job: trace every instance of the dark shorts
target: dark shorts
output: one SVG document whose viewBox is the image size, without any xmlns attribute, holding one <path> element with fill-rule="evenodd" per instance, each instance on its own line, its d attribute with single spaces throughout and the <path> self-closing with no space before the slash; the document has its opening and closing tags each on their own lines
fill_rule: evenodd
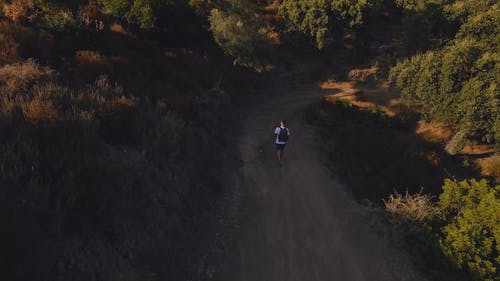
<svg viewBox="0 0 500 281">
<path fill-rule="evenodd" d="M 284 149 L 286 145 L 287 144 L 274 144 L 276 145 L 276 149 L 278 150 L 282 150 L 280 151 L 284 150 Z"/>
</svg>

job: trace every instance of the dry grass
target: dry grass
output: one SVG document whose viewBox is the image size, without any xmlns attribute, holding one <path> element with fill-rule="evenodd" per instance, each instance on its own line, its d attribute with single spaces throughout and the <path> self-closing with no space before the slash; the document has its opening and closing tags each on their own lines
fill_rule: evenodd
<svg viewBox="0 0 500 281">
<path fill-rule="evenodd" d="M 115 23 L 110 26 L 110 30 L 112 31 L 120 34 L 126 36 L 134 37 L 131 33 L 124 28 L 123 25 Z"/>
<path fill-rule="evenodd" d="M 349 74 L 355 81 L 341 82 L 337 82 L 334 80 L 327 80 L 321 83 L 319 87 L 329 93 L 325 98 L 327 101 L 334 102 L 339 99 L 344 99 L 361 108 L 376 108 L 381 110 L 389 116 L 396 116 L 400 111 L 400 102 L 399 93 L 390 88 L 386 81 L 380 81 L 376 83 L 359 83 L 359 82 L 369 80 L 372 74 L 373 69 L 355 69 L 350 71 Z"/>
<path fill-rule="evenodd" d="M 0 64 L 9 63 L 15 62 L 15 61 L 19 59 L 18 44 L 0 32 Z"/>
<path fill-rule="evenodd" d="M 33 1 L 25 0 L 13 0 L 10 4 L 6 3 L 2 7 L 5 17 L 16 23 L 29 22 L 34 22 L 40 14 L 40 12 L 34 5 Z"/>
<path fill-rule="evenodd" d="M 390 195 L 388 199 L 383 201 L 385 205 L 387 211 L 394 215 L 407 221 L 422 221 L 436 214 L 437 210 L 434 206 L 432 202 L 432 196 L 428 194 L 423 194 L 421 190 L 418 194 L 411 194 L 407 191 L 403 194 L 396 192 Z"/>
<path fill-rule="evenodd" d="M 24 115 L 27 121 L 37 125 L 50 125 L 56 122 L 59 118 L 59 113 L 55 108 L 52 102 L 44 100 L 40 98 L 36 98 L 30 102 L 24 109 Z"/>
<path fill-rule="evenodd" d="M 373 80 L 377 69 L 376 67 L 370 67 L 372 68 L 360 69 L 353 69 L 349 71 L 348 75 L 349 79 L 353 81 L 357 81 L 366 82 L 370 80 Z"/>
<path fill-rule="evenodd" d="M 101 64 L 105 62 L 105 58 L 98 52 L 90 50 L 80 50 L 76 52 L 75 57 L 75 58 L 79 64 Z"/>
<path fill-rule="evenodd" d="M 481 169 L 481 173 L 483 176 L 487 176 L 494 177 L 498 183 L 499 181 L 500 183 L 500 154 L 498 154 L 486 158 L 478 159 L 475 162 L 476 166 Z"/>
<path fill-rule="evenodd" d="M 49 79 L 49 78 L 53 77 L 54 73 L 50 68 L 40 66 L 33 60 L 30 59 L 24 62 L 7 65 L 0 67 L 0 86 L 1 90 L 0 93 L 7 94 L 11 94 L 15 92 L 19 92 L 26 91 L 33 83 L 37 82 L 42 82 Z"/>
<path fill-rule="evenodd" d="M 97 77 L 103 74 L 111 72 L 112 68 L 110 61 L 106 56 L 100 54 L 99 52 L 90 50 L 78 50 L 75 55 L 75 59 L 78 65 L 78 69 L 81 74 L 88 80 L 93 80 Z"/>
<path fill-rule="evenodd" d="M 79 13 L 81 20 L 83 24 L 89 27 L 95 27 L 95 30 L 98 31 L 103 30 L 105 26 L 105 17 L 100 11 L 98 6 L 94 3 L 90 3 L 87 5 L 85 5 L 80 8 Z"/>
<path fill-rule="evenodd" d="M 52 35 L 43 30 L 36 30 L 33 28 L 19 24 L 6 20 L 0 20 L 0 64 L 11 64 L 19 61 L 23 58 L 28 58 L 32 57 L 41 58 L 46 58 L 50 56 L 54 50 L 53 49 L 54 43 Z"/>
<path fill-rule="evenodd" d="M 444 144 L 448 142 L 452 138 L 454 134 L 452 130 L 448 127 L 440 124 L 434 124 L 427 122 L 423 120 L 419 120 L 417 123 L 416 134 L 420 136 L 425 140 L 432 143 L 439 143 Z"/>
</svg>

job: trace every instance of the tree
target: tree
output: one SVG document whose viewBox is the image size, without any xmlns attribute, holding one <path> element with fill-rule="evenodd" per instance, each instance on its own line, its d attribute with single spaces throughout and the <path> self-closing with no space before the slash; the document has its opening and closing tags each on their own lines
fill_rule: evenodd
<svg viewBox="0 0 500 281">
<path fill-rule="evenodd" d="M 154 27 L 159 13 L 163 10 L 180 5 L 185 5 L 184 1 L 180 0 L 135 0 L 131 1 L 127 0 L 98 0 L 98 3 L 103 7 L 105 12 L 125 19 L 130 23 L 139 25 L 139 27 L 148 29 Z"/>
<path fill-rule="evenodd" d="M 263 70 L 267 68 L 267 63 L 271 46 L 267 36 L 268 32 L 268 27 L 264 21 L 249 15 L 245 12 L 229 9 L 224 10 L 220 9 L 212 9 L 209 17 L 210 27 L 216 42 L 224 51 L 235 59 L 234 63 L 249 67 L 252 67 L 258 70 Z"/>
<path fill-rule="evenodd" d="M 487 143 L 496 143 L 500 137 L 499 105 L 500 97 L 497 87 L 500 77 L 500 56 L 497 45 L 500 32 L 499 10 L 497 5 L 493 5 L 489 10 L 472 15 L 461 26 L 454 39 L 447 45 L 440 49 L 416 55 L 400 62 L 390 70 L 389 80 L 396 86 L 401 89 L 403 103 L 418 111 L 428 120 L 442 122 L 464 133 L 470 138 L 474 138 Z"/>
<path fill-rule="evenodd" d="M 279 8 L 279 14 L 284 17 L 286 31 L 302 33 L 312 39 L 318 49 L 322 49 L 332 39 L 333 35 L 341 33 L 344 28 L 355 28 L 363 23 L 363 12 L 368 6 L 367 0 L 332 0 L 328 1 L 324 0 L 284 0 Z"/>
</svg>

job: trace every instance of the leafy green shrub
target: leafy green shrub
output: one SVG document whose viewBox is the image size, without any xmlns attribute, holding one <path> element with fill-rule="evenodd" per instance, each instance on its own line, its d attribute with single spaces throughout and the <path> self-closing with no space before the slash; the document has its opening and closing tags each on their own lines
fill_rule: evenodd
<svg viewBox="0 0 500 281">
<path fill-rule="evenodd" d="M 457 20 L 462 23 L 468 20 L 470 16 L 478 15 L 491 9 L 498 9 L 498 2 L 494 0 L 476 0 L 472 1 L 468 0 L 456 0 L 447 2 L 443 1 L 446 5 L 444 7 L 448 17 L 452 19 Z"/>
<path fill-rule="evenodd" d="M 483 41 L 492 44 L 499 41 L 500 34 L 498 32 L 500 29 L 500 14 L 497 9 L 492 8 L 483 13 L 479 13 L 475 15 L 470 17 L 460 28 L 457 34 L 457 38 L 463 39 L 467 38 L 479 41 Z"/>
<path fill-rule="evenodd" d="M 407 240 L 410 249 L 425 269 L 438 280 L 455 280 L 460 276 L 475 280 L 498 280 L 498 273 L 500 261 L 500 185 L 489 185 L 486 180 L 471 180 L 458 182 L 454 180 L 446 179 L 443 186 L 443 191 L 436 203 L 429 201 L 429 195 L 416 194 L 403 196 L 399 194 L 391 195 L 386 202 L 386 210 L 402 220 L 402 230 Z M 457 272 L 454 268 L 468 274 Z"/>
<path fill-rule="evenodd" d="M 461 268 L 467 269 L 475 278 L 485 280 L 498 280 L 498 274 L 500 259 L 500 185 L 489 186 L 486 180 L 477 181 L 475 180 L 458 182 L 447 180 L 443 187 L 443 192 L 439 198 L 439 207 L 442 211 L 447 223 L 442 229 L 443 235 L 441 246 L 445 254 Z"/>
<path fill-rule="evenodd" d="M 135 0 L 131 1 L 127 0 L 98 0 L 98 3 L 102 5 L 105 13 L 109 13 L 124 19 L 130 23 L 135 24 L 142 28 L 149 29 L 153 28 L 157 20 L 157 14 L 161 11 L 165 11 L 165 9 L 170 9 L 177 6 L 186 4 L 180 0 Z"/>
<path fill-rule="evenodd" d="M 235 59 L 234 63 L 249 67 L 252 67 L 260 71 L 265 70 L 269 61 L 270 43 L 267 37 L 268 30 L 264 22 L 258 19 L 247 19 L 235 12 L 231 11 L 227 12 L 219 9 L 212 9 L 209 19 L 210 23 L 210 28 L 213 34 L 215 41 L 224 51 Z"/>
<path fill-rule="evenodd" d="M 489 10 L 470 17 L 461 27 L 455 39 L 442 49 L 416 55 L 399 63 L 390 70 L 389 80 L 402 91 L 402 99 L 405 104 L 417 110 L 428 120 L 442 122 L 466 133 L 467 137 L 478 139 L 487 143 L 494 143 L 498 141 L 497 137 L 498 107 L 499 99 L 497 87 L 499 75 L 500 56 L 493 42 L 497 40 L 500 27 L 497 20 L 499 10 L 497 5 L 493 5 Z"/>
<path fill-rule="evenodd" d="M 70 33 L 74 32 L 80 28 L 80 21 L 74 16 L 72 11 L 68 9 L 60 9 L 53 8 L 45 10 L 43 16 L 38 24 L 43 28 L 50 31 L 54 32 L 63 33 Z"/>
<path fill-rule="evenodd" d="M 396 1 L 403 9 L 404 16 L 402 20 L 405 47 L 408 53 L 412 54 L 442 46 L 445 43 L 450 39 L 455 31 L 454 24 L 450 22 L 448 18 L 444 16 L 444 8 L 441 2 L 431 0 L 429 1 Z"/>
<path fill-rule="evenodd" d="M 359 26 L 363 21 L 363 11 L 368 7 L 368 1 L 364 0 L 344 0 L 332 1 L 310 0 L 284 0 L 279 7 L 279 13 L 284 19 L 287 32 L 298 32 L 306 35 L 314 41 L 316 46 L 320 49 L 324 48 L 327 43 L 332 40 L 333 34 L 337 34 L 342 33 L 342 29 L 347 27 L 352 28 Z"/>
</svg>

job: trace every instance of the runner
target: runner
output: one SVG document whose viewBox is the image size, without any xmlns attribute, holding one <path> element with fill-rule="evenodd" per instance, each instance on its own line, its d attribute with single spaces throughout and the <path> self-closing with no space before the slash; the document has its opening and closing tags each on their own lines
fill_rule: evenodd
<svg viewBox="0 0 500 281">
<path fill-rule="evenodd" d="M 284 150 L 289 138 L 290 134 L 290 130 L 286 127 L 285 126 L 285 122 L 284 120 L 280 120 L 279 125 L 275 130 L 274 132 L 276 149 L 277 151 L 277 158 L 281 165 L 284 155 Z"/>
</svg>

